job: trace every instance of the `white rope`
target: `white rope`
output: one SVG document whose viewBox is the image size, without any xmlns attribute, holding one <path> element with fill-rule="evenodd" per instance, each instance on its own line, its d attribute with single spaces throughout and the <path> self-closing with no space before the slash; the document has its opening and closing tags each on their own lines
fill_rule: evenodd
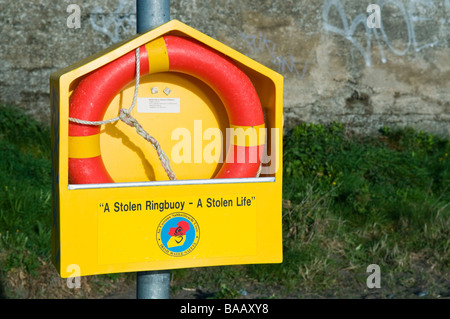
<svg viewBox="0 0 450 319">
<path fill-rule="evenodd" d="M 169 160 L 167 156 L 162 149 L 158 141 L 152 136 L 145 131 L 135 118 L 130 115 L 128 110 L 121 108 L 119 117 L 122 121 L 130 126 L 135 127 L 136 131 L 140 135 L 149 142 L 151 143 L 157 152 L 158 156 L 163 167 L 166 173 L 170 180 L 177 180 L 176 176 L 172 170 L 170 166 Z"/>
<path fill-rule="evenodd" d="M 259 178 L 262 170 L 262 164 L 261 162 L 259 168 L 255 177 Z"/>
<path fill-rule="evenodd" d="M 139 46 L 136 50 L 136 74 L 135 87 L 133 99 L 132 104 L 128 111 L 131 113 L 131 112 L 135 106 L 137 99 L 139 86 L 140 76 L 140 50 Z M 80 124 L 96 126 L 112 123 L 117 121 L 120 120 L 120 116 L 107 120 L 101 121 L 90 121 L 69 117 L 69 121 Z"/>
<path fill-rule="evenodd" d="M 172 170 L 170 166 L 169 160 L 167 156 L 162 149 L 160 145 L 156 139 L 145 131 L 135 118 L 131 116 L 131 112 L 136 105 L 138 93 L 140 76 L 140 50 L 138 47 L 136 50 L 136 78 L 134 94 L 132 104 L 128 110 L 123 108 L 119 112 L 119 116 L 108 120 L 100 121 L 90 121 L 69 117 L 69 121 L 80 124 L 96 126 L 103 125 L 115 122 L 121 120 L 128 125 L 132 127 L 135 127 L 138 134 L 151 143 L 157 152 L 158 156 L 163 167 L 166 173 L 170 180 L 177 180 L 176 176 Z"/>
</svg>

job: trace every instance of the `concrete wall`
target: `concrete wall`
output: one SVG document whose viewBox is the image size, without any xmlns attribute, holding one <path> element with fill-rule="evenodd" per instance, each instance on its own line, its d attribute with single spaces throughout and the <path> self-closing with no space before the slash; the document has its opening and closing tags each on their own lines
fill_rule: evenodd
<svg viewBox="0 0 450 319">
<path fill-rule="evenodd" d="M 446 136 L 450 136 L 450 0 L 203 0 L 171 0 L 171 16 L 207 34 L 284 75 L 285 79 L 284 103 L 286 127 L 291 127 L 300 121 L 327 122 L 335 120 L 349 124 L 358 131 L 366 133 L 376 130 L 383 125 L 407 125 Z M 49 98 L 48 79 L 51 72 L 69 65 L 134 34 L 136 17 L 134 0 L 98 0 L 92 1 L 70 0 L 12 1 L 0 0 L 0 102 L 16 105 L 42 121 L 49 122 Z M 372 3 L 381 6 L 381 28 L 368 28 L 366 7 Z M 69 28 L 66 21 L 70 15 L 66 10 L 71 3 L 81 7 L 81 28 Z"/>
</svg>

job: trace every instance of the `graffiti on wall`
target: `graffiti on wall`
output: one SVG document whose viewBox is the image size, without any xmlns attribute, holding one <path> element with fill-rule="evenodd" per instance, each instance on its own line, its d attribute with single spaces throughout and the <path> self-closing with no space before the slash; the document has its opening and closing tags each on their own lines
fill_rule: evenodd
<svg viewBox="0 0 450 319">
<path fill-rule="evenodd" d="M 261 33 L 260 31 L 258 35 L 252 35 L 241 33 L 241 37 L 246 44 L 249 50 L 249 54 L 253 55 L 261 53 L 266 53 L 270 55 L 271 61 L 275 66 L 276 71 L 282 74 L 286 74 L 288 73 L 293 74 L 299 79 L 303 79 L 308 69 L 308 61 L 306 61 L 302 71 L 297 68 L 294 56 L 290 55 L 291 56 L 284 57 L 277 52 L 277 44 L 272 41 L 273 40 L 268 39 L 266 34 Z"/>
<path fill-rule="evenodd" d="M 109 37 L 112 42 L 115 43 L 121 41 L 125 34 L 131 34 L 135 32 L 136 28 L 136 14 L 131 12 L 135 12 L 135 2 L 133 1 L 120 0 L 116 10 L 112 11 L 106 10 L 98 6 L 94 7 L 89 19 L 91 25 L 93 29 L 104 34 Z"/>
<path fill-rule="evenodd" d="M 378 0 L 369 5 L 368 9 L 351 17 L 347 11 L 341 0 L 324 0 L 322 8 L 322 20 L 318 23 L 327 34 L 336 34 L 343 37 L 347 41 L 360 53 L 367 67 L 372 66 L 372 48 L 378 48 L 382 63 L 387 63 L 387 51 L 401 57 L 411 50 L 418 52 L 438 45 L 443 37 L 442 26 L 450 24 L 450 19 L 445 18 L 450 15 L 450 0 L 410 0 L 406 1 L 394 0 Z M 136 24 L 135 3 L 131 1 L 120 0 L 116 9 L 112 11 L 96 6 L 88 18 L 93 29 L 106 35 L 114 43 L 118 42 L 126 36 L 135 32 Z M 283 55 L 276 42 L 269 39 L 267 35 L 261 32 L 257 34 L 247 34 L 241 31 L 240 36 L 248 48 L 247 55 L 268 54 L 275 70 L 284 75 L 290 74 L 299 79 L 303 79 L 308 71 L 309 61 L 297 62 L 301 58 L 294 55 Z M 383 23 L 383 19 L 388 20 L 399 19 L 400 25 L 405 29 L 400 30 L 404 37 L 401 44 L 392 40 L 392 30 Z M 418 39 L 421 28 L 431 27 L 434 33 L 426 39 Z M 381 21 L 372 20 L 377 24 L 371 25 L 371 18 L 375 15 L 370 11 L 378 7 Z M 442 17 L 438 19 L 436 12 L 443 12 Z M 388 15 L 389 8 L 397 13 Z M 338 18 L 330 19 L 331 15 Z"/>
<path fill-rule="evenodd" d="M 366 13 L 357 14 L 353 19 L 347 19 L 348 15 L 341 0 L 325 0 L 322 13 L 323 23 L 323 29 L 328 33 L 334 33 L 343 37 L 347 40 L 360 52 L 364 59 L 366 66 L 370 67 L 372 60 L 371 54 L 373 39 L 380 52 L 381 60 L 385 64 L 387 60 L 384 48 L 399 56 L 403 56 L 412 48 L 417 52 L 427 48 L 431 48 L 437 45 L 440 40 L 437 33 L 424 44 L 420 43 L 417 38 L 418 28 L 424 26 L 417 24 L 421 22 L 428 22 L 437 29 L 447 23 L 447 19 L 443 18 L 437 19 L 432 13 L 429 17 L 424 13 L 420 13 L 418 9 L 420 7 L 426 11 L 434 12 L 443 7 L 445 11 L 450 12 L 450 0 L 435 1 L 427 0 L 410 0 L 405 6 L 403 2 L 396 0 L 380 0 L 376 2 L 381 11 L 381 22 L 379 28 L 372 28 L 368 26 L 367 21 L 368 18 Z M 400 13 L 394 17 L 390 17 L 390 19 L 401 19 L 404 23 L 406 30 L 406 38 L 402 40 L 405 44 L 403 48 L 396 47 L 389 38 L 388 31 L 383 24 L 383 15 L 382 10 L 388 6 L 395 8 Z M 358 27 L 365 29 L 365 43 L 361 43 L 355 35 Z M 341 21 L 335 25 L 328 20 L 332 13 L 337 13 Z"/>
</svg>

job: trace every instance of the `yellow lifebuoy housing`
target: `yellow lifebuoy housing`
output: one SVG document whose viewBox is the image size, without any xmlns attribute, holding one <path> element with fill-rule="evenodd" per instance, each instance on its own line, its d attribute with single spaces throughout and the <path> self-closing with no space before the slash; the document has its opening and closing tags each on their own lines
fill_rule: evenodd
<svg viewBox="0 0 450 319">
<path fill-rule="evenodd" d="M 282 262 L 282 158 L 283 78 L 277 73 L 225 45 L 178 21 L 174 20 L 153 30 L 117 45 L 53 74 L 50 80 L 53 158 L 53 188 L 52 259 L 61 277 L 96 275 L 100 274 L 242 264 L 277 263 Z M 178 180 L 168 180 L 154 149 L 130 127 L 121 121 L 96 127 L 69 122 L 69 117 L 93 121 L 113 118 L 133 100 L 135 88 L 136 51 L 139 47 L 141 71 L 138 100 L 132 115 L 160 144 L 170 159 Z M 179 41 L 195 44 L 220 58 L 221 63 L 213 63 L 205 69 L 204 62 L 192 63 L 194 57 L 186 58 L 193 50 L 185 50 Z M 260 164 L 245 162 L 252 149 L 257 150 L 258 157 L 262 148 L 266 148 L 268 159 L 264 159 L 261 177 L 229 178 L 235 173 L 253 176 Z M 219 70 L 223 61 L 228 61 L 248 79 L 232 81 Z M 226 157 L 240 154 L 229 150 L 246 149 L 242 173 L 238 166 L 227 166 Z M 204 161 L 204 154 L 220 155 L 222 161 Z M 97 165 L 72 166 L 75 161 L 85 162 L 97 160 Z M 154 111 L 145 103 L 156 102 L 165 109 Z M 227 141 L 226 136 L 213 134 L 233 130 L 235 134 Z M 215 153 L 216 139 L 228 148 Z M 117 69 L 102 75 L 101 70 L 113 67 Z M 247 83 L 235 88 L 230 83 Z M 98 81 L 87 80 L 92 76 L 99 76 Z M 80 176 L 71 176 L 74 171 L 81 171 Z M 165 49 L 169 60 L 168 68 L 165 57 Z M 93 178 L 108 177 L 99 182 Z M 91 167 L 101 171 L 98 175 Z"/>
</svg>

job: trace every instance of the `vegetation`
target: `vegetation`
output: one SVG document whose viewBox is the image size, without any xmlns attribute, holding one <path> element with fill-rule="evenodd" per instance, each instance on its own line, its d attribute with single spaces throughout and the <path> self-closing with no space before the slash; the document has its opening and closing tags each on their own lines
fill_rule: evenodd
<svg viewBox="0 0 450 319">
<path fill-rule="evenodd" d="M 23 268 L 28 272 L 33 273 L 36 269 L 38 257 L 47 260 L 49 256 L 48 251 L 50 237 L 51 207 L 51 176 L 50 143 L 49 129 L 33 121 L 14 109 L 0 106 L 0 172 L 0 183 L 1 187 L 0 194 L 0 247 L 2 251 L 2 265 L 1 269 L 4 273 L 14 268 Z"/>
<path fill-rule="evenodd" d="M 350 135 L 342 124 L 332 123 L 327 125 L 303 124 L 296 127 L 285 137 L 284 152 L 283 235 L 284 260 L 282 264 L 235 266 L 172 270 L 172 294 L 178 294 L 185 288 L 206 292 L 202 297 L 221 298 L 259 297 L 264 298 L 305 297 L 365 297 L 375 293 L 366 287 L 367 265 L 378 264 L 382 269 L 382 289 L 377 290 L 377 297 L 404 297 L 424 295 L 431 297 L 448 296 L 450 256 L 450 141 L 411 128 L 399 129 L 382 128 L 377 136 L 364 137 Z M 114 287 L 134 281 L 130 275 L 108 275 L 83 278 L 81 293 L 66 288 L 65 282 L 59 279 L 50 262 L 51 210 L 51 161 L 49 128 L 32 120 L 17 109 L 0 105 L 0 245 L 0 298 L 59 298 L 88 298 L 99 297 L 113 291 Z"/>
<path fill-rule="evenodd" d="M 431 270 L 447 275 L 450 259 L 449 251 L 450 185 L 450 141 L 408 128 L 399 130 L 381 129 L 378 137 L 349 136 L 342 124 L 334 123 L 326 126 L 306 124 L 295 127 L 285 140 L 285 177 L 284 198 L 290 202 L 284 215 L 286 262 L 280 270 L 280 278 L 291 278 L 289 285 L 329 289 L 338 284 L 349 284 L 346 277 L 356 278 L 360 276 L 364 287 L 367 276 L 366 267 L 371 264 L 378 264 L 383 274 L 404 274 L 414 272 L 414 267 Z M 398 275 L 390 282 L 385 280 L 384 284 L 393 289 L 402 284 Z M 292 256 L 292 262 L 288 261 L 288 256 Z"/>
</svg>

